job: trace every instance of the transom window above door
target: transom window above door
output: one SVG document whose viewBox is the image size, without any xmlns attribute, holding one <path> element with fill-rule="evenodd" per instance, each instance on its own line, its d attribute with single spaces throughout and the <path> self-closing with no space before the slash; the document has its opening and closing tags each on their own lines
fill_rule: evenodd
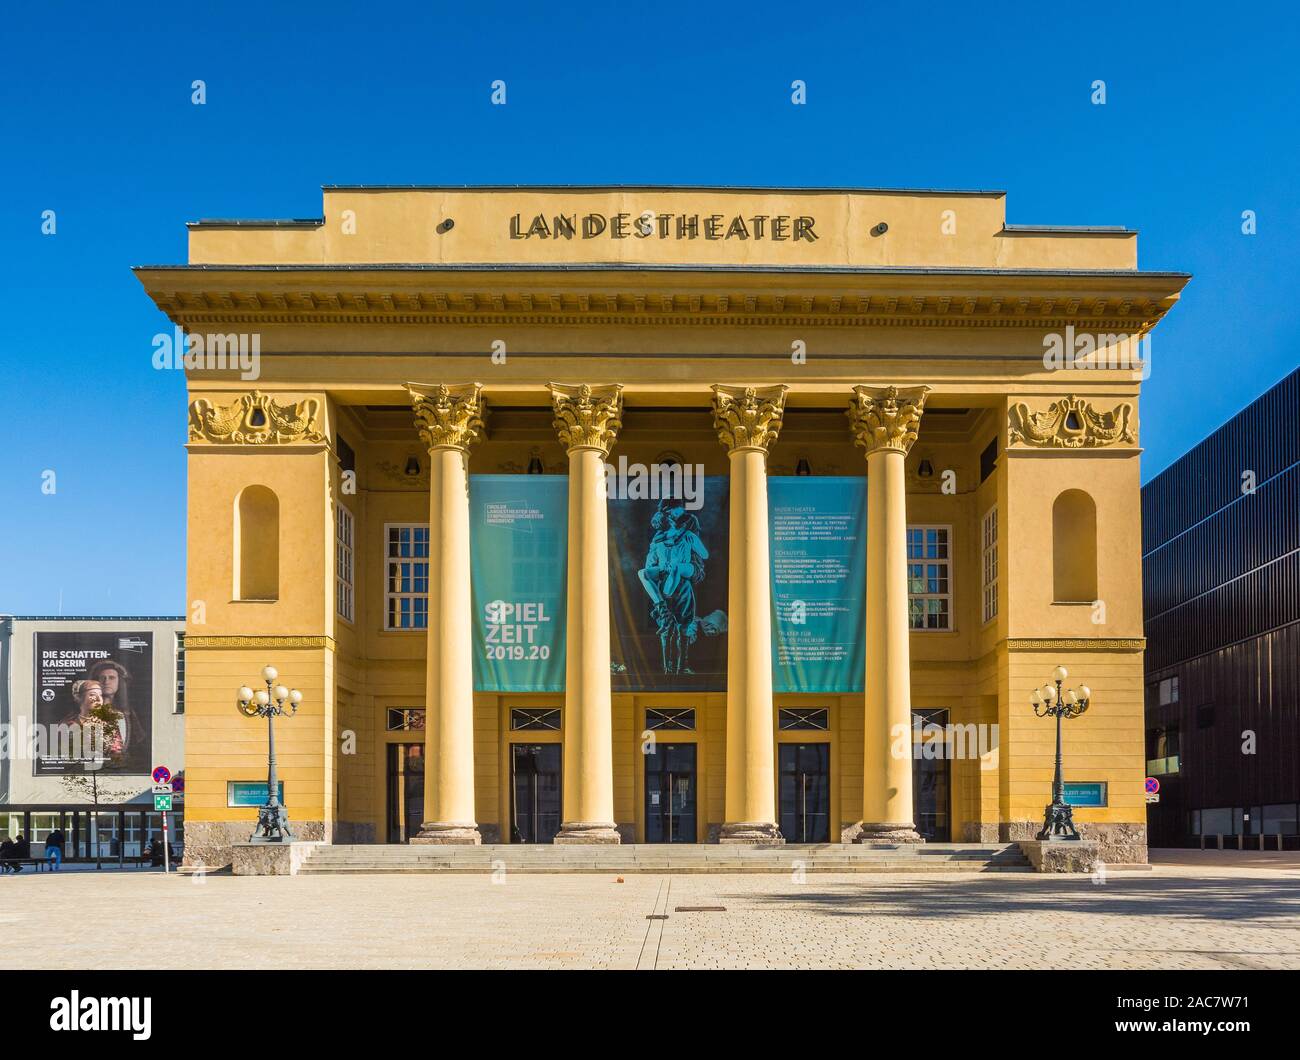
<svg viewBox="0 0 1300 1060">
<path fill-rule="evenodd" d="M 829 729 L 828 708 L 780 708 L 778 714 L 779 729 L 783 731 L 809 730 L 824 731 Z"/>
<path fill-rule="evenodd" d="M 646 729 L 651 730 L 675 730 L 694 731 L 696 727 L 696 712 L 694 708 L 646 708 Z"/>
<path fill-rule="evenodd" d="M 512 731 L 559 731 L 561 727 L 561 712 L 559 708 L 512 708 L 510 727 Z"/>
<path fill-rule="evenodd" d="M 425 708 L 388 708 L 386 727 L 387 731 L 397 731 L 420 730 L 425 729 L 426 712 Z"/>
</svg>

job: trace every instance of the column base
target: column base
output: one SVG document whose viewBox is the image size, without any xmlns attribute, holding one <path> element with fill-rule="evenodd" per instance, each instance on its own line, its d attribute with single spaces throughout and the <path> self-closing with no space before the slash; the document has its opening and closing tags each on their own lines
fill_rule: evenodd
<svg viewBox="0 0 1300 1060">
<path fill-rule="evenodd" d="M 561 829 L 552 840 L 555 845 L 575 845 L 582 844 L 615 845 L 621 844 L 621 836 L 614 824 L 574 822 L 561 823 Z"/>
<path fill-rule="evenodd" d="M 768 822 L 738 822 L 723 824 L 718 839 L 719 844 L 772 845 L 783 845 L 785 840 L 776 824 Z"/>
<path fill-rule="evenodd" d="M 414 845 L 481 845 L 481 837 L 476 825 L 472 823 L 468 824 L 426 822 L 421 825 L 421 831 L 408 841 Z"/>
<path fill-rule="evenodd" d="M 856 843 L 885 843 L 889 844 L 910 843 L 920 844 L 925 842 L 911 823 L 885 823 L 865 822 L 854 841 Z"/>
</svg>

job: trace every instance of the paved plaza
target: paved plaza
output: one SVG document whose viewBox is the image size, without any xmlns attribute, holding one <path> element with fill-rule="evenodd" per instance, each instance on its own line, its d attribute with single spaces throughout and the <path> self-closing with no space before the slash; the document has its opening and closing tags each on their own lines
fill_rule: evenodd
<svg viewBox="0 0 1300 1060">
<path fill-rule="evenodd" d="M 402 875 L 196 878 L 152 872 L 27 873 L 0 878 L 0 968 L 288 967 L 293 968 L 940 968 L 1225 969 L 1300 968 L 1300 857 L 1182 851 L 1157 854 L 1153 871 L 1109 873 L 1104 879 L 1020 874 L 808 875 L 803 882 L 777 875 L 625 875 L 510 875 L 497 883 L 488 875 Z"/>
</svg>

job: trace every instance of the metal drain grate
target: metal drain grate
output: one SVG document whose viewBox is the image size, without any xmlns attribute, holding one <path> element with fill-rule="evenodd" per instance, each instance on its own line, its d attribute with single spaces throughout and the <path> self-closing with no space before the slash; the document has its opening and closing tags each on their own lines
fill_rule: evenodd
<svg viewBox="0 0 1300 1060">
<path fill-rule="evenodd" d="M 725 912 L 727 907 L 719 906 L 680 906 L 675 908 L 675 912 Z"/>
</svg>

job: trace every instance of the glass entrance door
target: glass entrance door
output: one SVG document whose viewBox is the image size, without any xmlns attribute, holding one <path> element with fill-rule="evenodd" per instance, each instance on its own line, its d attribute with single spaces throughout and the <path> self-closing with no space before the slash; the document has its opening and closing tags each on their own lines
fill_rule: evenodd
<svg viewBox="0 0 1300 1060">
<path fill-rule="evenodd" d="M 387 843 L 406 843 L 419 832 L 424 819 L 425 747 L 419 743 L 388 744 L 387 755 L 388 803 L 388 828 Z"/>
<path fill-rule="evenodd" d="M 511 841 L 515 843 L 551 843 L 559 830 L 561 821 L 561 745 L 557 743 L 542 744 L 511 744 Z"/>
<path fill-rule="evenodd" d="M 697 749 L 694 743 L 655 743 L 653 753 L 645 754 L 645 831 L 647 843 L 693 843 L 697 841 L 696 778 Z"/>
<path fill-rule="evenodd" d="M 951 828 L 949 812 L 950 798 L 950 762 L 945 758 L 924 758 L 914 759 L 913 781 L 915 822 L 917 832 L 929 842 L 951 842 Z"/>
<path fill-rule="evenodd" d="M 787 843 L 825 843 L 830 841 L 830 813 L 829 742 L 802 744 L 784 743 L 778 744 L 780 830 Z"/>
</svg>

